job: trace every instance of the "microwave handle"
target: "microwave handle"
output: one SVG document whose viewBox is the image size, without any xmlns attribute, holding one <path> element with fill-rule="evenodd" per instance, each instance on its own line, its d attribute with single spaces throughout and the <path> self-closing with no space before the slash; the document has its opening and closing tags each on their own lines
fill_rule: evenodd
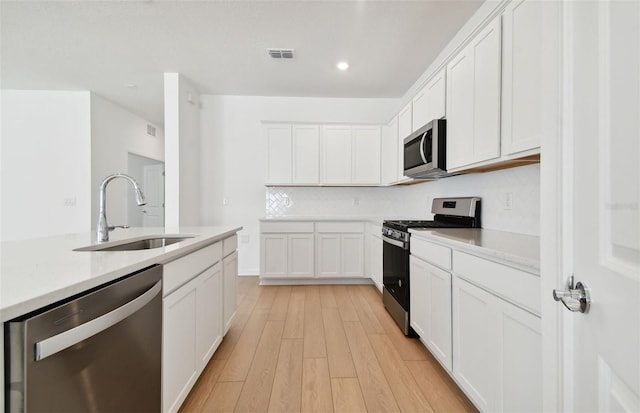
<svg viewBox="0 0 640 413">
<path fill-rule="evenodd" d="M 424 143 L 426 138 L 427 132 L 425 132 L 422 136 L 420 144 L 420 154 L 423 161 L 426 165 L 427 162 L 424 149 Z"/>
</svg>

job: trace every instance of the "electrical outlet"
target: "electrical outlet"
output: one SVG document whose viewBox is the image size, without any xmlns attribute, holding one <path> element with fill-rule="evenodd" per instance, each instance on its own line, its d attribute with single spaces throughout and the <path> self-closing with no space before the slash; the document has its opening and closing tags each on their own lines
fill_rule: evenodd
<svg viewBox="0 0 640 413">
<path fill-rule="evenodd" d="M 513 206 L 513 195 L 511 192 L 507 192 L 505 193 L 504 204 L 504 210 L 512 210 Z"/>
<path fill-rule="evenodd" d="M 284 195 L 283 202 L 284 200 L 284 204 L 286 207 L 290 207 L 291 206 L 291 202 L 290 198 L 286 195 Z"/>
<path fill-rule="evenodd" d="M 222 202 L 224 206 L 225 204 L 225 206 L 229 204 L 229 198 L 225 196 L 224 195 Z"/>
<path fill-rule="evenodd" d="M 358 197 L 354 197 L 353 200 L 353 205 L 355 206 L 359 205 L 359 199 Z"/>
<path fill-rule="evenodd" d="M 63 205 L 66 207 L 76 206 L 76 198 L 74 197 L 66 197 L 68 198 L 64 198 Z"/>
</svg>

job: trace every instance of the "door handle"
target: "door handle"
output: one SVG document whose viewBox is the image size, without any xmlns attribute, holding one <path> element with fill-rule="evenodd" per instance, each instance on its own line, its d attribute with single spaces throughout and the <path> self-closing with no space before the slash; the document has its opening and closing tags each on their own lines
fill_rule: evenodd
<svg viewBox="0 0 640 413">
<path fill-rule="evenodd" d="M 591 301 L 590 290 L 586 285 L 579 281 L 574 287 L 574 278 L 572 274 L 569 278 L 567 286 L 567 290 L 561 290 L 553 289 L 553 297 L 555 301 L 561 301 L 566 308 L 573 312 L 589 313 Z"/>
</svg>

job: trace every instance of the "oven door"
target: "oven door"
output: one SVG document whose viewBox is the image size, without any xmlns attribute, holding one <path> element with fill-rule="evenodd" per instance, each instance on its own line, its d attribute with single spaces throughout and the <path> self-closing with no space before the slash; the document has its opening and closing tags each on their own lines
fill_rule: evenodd
<svg viewBox="0 0 640 413">
<path fill-rule="evenodd" d="M 383 284 L 385 288 L 408 313 L 409 310 L 409 254 L 408 243 L 406 243 L 383 236 Z"/>
</svg>

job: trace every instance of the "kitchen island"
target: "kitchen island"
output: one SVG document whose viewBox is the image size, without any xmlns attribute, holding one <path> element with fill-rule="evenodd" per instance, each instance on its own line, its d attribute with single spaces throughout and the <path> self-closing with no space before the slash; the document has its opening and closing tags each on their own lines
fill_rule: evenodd
<svg viewBox="0 0 640 413">
<path fill-rule="evenodd" d="M 150 267 L 162 265 L 164 269 L 162 279 L 162 343 L 156 344 L 162 347 L 162 411 L 177 411 L 184 399 L 220 343 L 234 316 L 236 303 L 235 280 L 237 273 L 237 233 L 242 227 L 137 228 L 113 231 L 110 242 L 100 244 L 101 247 L 121 244 L 126 241 L 152 237 L 170 238 L 175 236 L 184 237 L 181 241 L 157 248 L 122 251 L 76 251 L 80 248 L 96 246 L 95 233 L 83 233 L 0 243 L 0 252 L 2 256 L 0 282 L 0 314 L 3 323 L 46 307 L 63 302 L 82 293 Z M 2 346 L 2 371 L 8 366 Z"/>
</svg>

